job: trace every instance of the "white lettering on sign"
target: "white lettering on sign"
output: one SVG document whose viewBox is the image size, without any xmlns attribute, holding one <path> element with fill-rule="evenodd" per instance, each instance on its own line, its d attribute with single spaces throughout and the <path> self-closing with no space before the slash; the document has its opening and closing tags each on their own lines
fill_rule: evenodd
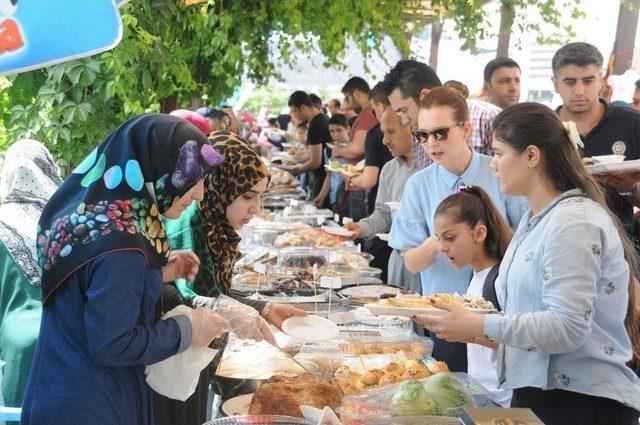
<svg viewBox="0 0 640 425">
<path fill-rule="evenodd" d="M 336 289 L 340 289 L 342 286 L 341 278 L 339 277 L 334 277 L 322 276 L 320 279 L 320 286 L 323 288 Z"/>
<path fill-rule="evenodd" d="M 254 263 L 253 268 L 254 271 L 260 274 L 266 274 L 266 265 L 262 263 Z"/>
</svg>

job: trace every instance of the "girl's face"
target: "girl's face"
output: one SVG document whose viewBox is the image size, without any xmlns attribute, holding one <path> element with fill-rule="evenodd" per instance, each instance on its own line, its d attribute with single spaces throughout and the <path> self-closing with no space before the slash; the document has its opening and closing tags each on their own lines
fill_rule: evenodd
<svg viewBox="0 0 640 425">
<path fill-rule="evenodd" d="M 471 264 L 479 250 L 483 249 L 483 243 L 486 238 L 487 229 L 483 222 L 478 222 L 472 229 L 468 224 L 461 222 L 457 222 L 448 214 L 436 216 L 434 220 L 435 233 L 438 239 L 439 248 L 442 253 L 448 256 L 450 261 L 453 266 L 459 269 Z"/>
<path fill-rule="evenodd" d="M 266 191 L 268 183 L 267 176 L 246 192 L 237 197 L 226 209 L 226 218 L 231 227 L 237 230 L 241 229 L 246 224 L 251 220 L 251 218 L 259 213 L 261 209 L 261 196 Z"/>
<path fill-rule="evenodd" d="M 418 115 L 418 131 L 424 130 L 430 133 L 428 137 L 421 140 L 421 146 L 436 163 L 449 169 L 454 162 L 459 159 L 464 150 L 469 149 L 466 139 L 467 135 L 470 134 L 471 125 L 468 121 L 464 122 L 460 122 L 455 119 L 453 107 L 445 106 L 439 106 L 426 109 L 420 109 Z"/>
<path fill-rule="evenodd" d="M 169 219 L 178 219 L 182 213 L 194 200 L 199 201 L 203 201 L 204 189 L 204 179 L 201 179 L 187 192 L 181 197 L 174 200 L 174 201 L 170 208 L 163 213 L 163 216 Z"/>
<path fill-rule="evenodd" d="M 532 183 L 532 172 L 529 166 L 529 159 L 526 150 L 520 153 L 507 144 L 496 138 L 493 138 L 494 156 L 489 166 L 495 171 L 499 184 L 500 191 L 504 194 L 511 195 L 524 195 L 529 192 L 529 187 Z"/>
</svg>

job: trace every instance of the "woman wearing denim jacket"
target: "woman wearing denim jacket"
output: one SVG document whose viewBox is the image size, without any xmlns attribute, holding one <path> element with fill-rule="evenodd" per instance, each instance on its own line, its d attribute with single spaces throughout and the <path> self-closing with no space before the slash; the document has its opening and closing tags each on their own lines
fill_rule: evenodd
<svg viewBox="0 0 640 425">
<path fill-rule="evenodd" d="M 552 110 L 540 104 L 524 103 L 504 110 L 493 123 L 495 156 L 492 165 L 500 182 L 500 192 L 511 195 L 525 195 L 531 210 L 522 220 L 502 261 L 496 287 L 498 298 L 505 311 L 499 315 L 477 315 L 455 306 L 439 305 L 451 312 L 436 318 L 420 316 L 415 319 L 448 341 L 498 343 L 498 375 L 503 388 L 513 389 L 512 407 L 530 407 L 545 424 L 630 424 L 637 425 L 640 407 L 640 380 L 625 364 L 638 348 L 640 325 L 635 304 L 636 281 L 630 276 L 638 276 L 638 262 L 634 250 L 617 220 L 606 206 L 601 188 L 585 169 L 576 150 L 576 144 L 581 143 L 576 131 L 567 130 Z"/>
</svg>

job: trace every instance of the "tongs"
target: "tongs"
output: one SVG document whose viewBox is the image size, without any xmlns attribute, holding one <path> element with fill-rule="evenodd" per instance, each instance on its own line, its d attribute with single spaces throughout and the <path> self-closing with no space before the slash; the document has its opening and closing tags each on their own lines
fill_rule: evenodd
<svg viewBox="0 0 640 425">
<path fill-rule="evenodd" d="M 280 347 L 276 345 L 275 346 L 275 347 L 288 357 L 291 360 L 312 376 L 317 377 L 317 373 L 311 371 L 292 355 Z"/>
</svg>

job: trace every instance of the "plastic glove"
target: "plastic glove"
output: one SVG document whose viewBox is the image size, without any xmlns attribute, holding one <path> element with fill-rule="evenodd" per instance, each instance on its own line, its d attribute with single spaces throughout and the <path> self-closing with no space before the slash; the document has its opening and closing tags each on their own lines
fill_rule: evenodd
<svg viewBox="0 0 640 425">
<path fill-rule="evenodd" d="M 270 344 L 275 345 L 275 339 L 269 328 L 268 324 L 259 314 L 256 310 L 229 297 L 223 295 L 219 296 L 217 305 L 213 307 L 215 311 L 229 321 L 232 330 L 239 339 L 251 339 L 258 341 L 267 340 Z"/>
<path fill-rule="evenodd" d="M 220 315 L 209 309 L 205 308 L 196 308 L 191 313 L 190 317 L 192 328 L 192 347 L 206 347 L 210 344 L 212 340 L 220 336 L 231 328 L 230 323 Z"/>
</svg>

